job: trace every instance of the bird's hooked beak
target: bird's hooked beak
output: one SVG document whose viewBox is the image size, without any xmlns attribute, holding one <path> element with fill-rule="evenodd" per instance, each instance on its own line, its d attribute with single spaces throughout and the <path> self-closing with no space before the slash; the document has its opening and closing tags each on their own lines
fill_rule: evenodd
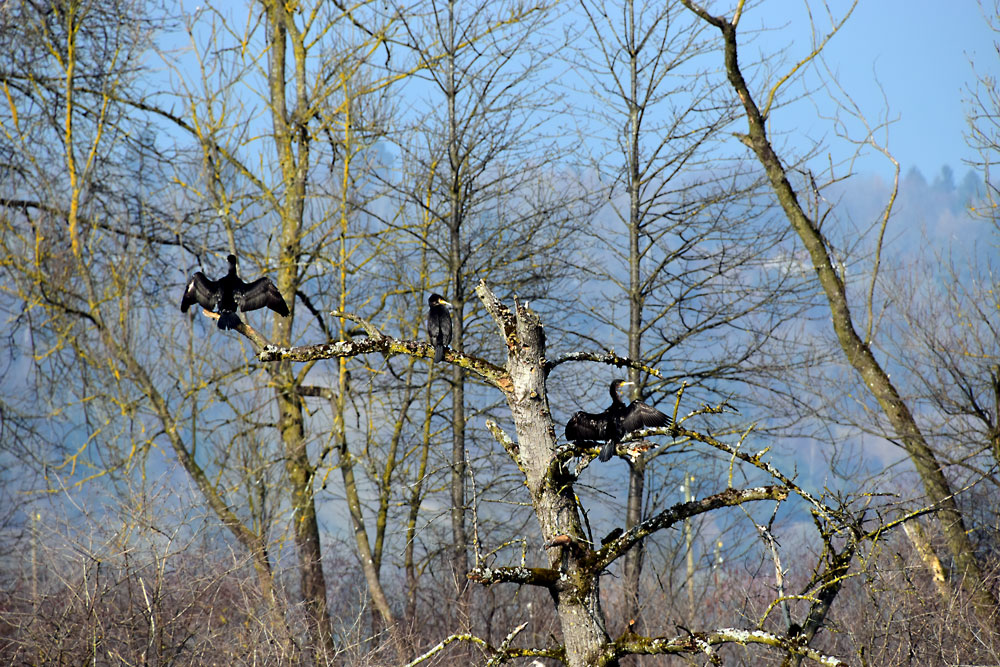
<svg viewBox="0 0 1000 667">
<path fill-rule="evenodd" d="M 635 387 L 636 383 L 631 381 L 622 381 L 619 386 L 620 393 L 622 393 L 620 390 L 626 386 L 630 386 Z M 623 394 L 627 397 L 632 397 L 632 393 L 633 395 L 635 391 L 631 391 L 626 394 Z"/>
<path fill-rule="evenodd" d="M 442 298 L 438 300 L 438 303 L 445 306 L 449 308 L 453 308 L 453 304 L 452 304 Z"/>
</svg>

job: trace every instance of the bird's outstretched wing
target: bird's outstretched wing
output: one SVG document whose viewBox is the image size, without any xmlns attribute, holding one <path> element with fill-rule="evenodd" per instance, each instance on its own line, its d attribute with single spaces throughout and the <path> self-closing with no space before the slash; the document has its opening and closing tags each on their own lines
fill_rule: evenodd
<svg viewBox="0 0 1000 667">
<path fill-rule="evenodd" d="M 219 282 L 208 279 L 202 272 L 196 272 L 191 278 L 186 285 L 180 308 L 182 312 L 187 312 L 190 306 L 197 303 L 209 311 L 214 311 L 220 297 Z"/>
<path fill-rule="evenodd" d="M 242 288 L 235 291 L 234 296 L 240 310 L 244 312 L 265 307 L 269 308 L 281 315 L 286 317 L 290 314 L 288 307 L 277 288 L 269 278 L 265 276 L 247 284 Z"/>
<path fill-rule="evenodd" d="M 609 420 L 605 414 L 596 414 L 579 411 L 571 417 L 565 428 L 566 438 L 571 441 L 588 440 L 600 441 L 609 439 Z"/>
<path fill-rule="evenodd" d="M 671 418 L 665 414 L 646 404 L 639 401 L 635 401 L 629 405 L 628 409 L 622 421 L 623 433 L 627 433 L 639 429 L 653 427 L 668 426 L 672 424 Z"/>
</svg>

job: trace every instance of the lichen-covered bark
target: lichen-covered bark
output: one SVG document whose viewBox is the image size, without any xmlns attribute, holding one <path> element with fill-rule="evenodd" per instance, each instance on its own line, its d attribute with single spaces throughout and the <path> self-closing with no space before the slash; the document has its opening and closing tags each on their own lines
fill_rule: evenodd
<svg viewBox="0 0 1000 667">
<path fill-rule="evenodd" d="M 549 464 L 557 445 L 547 398 L 544 358 L 544 333 L 538 317 L 527 307 L 517 304 L 513 313 L 497 301 L 483 283 L 476 291 L 500 327 L 508 351 L 507 368 L 511 387 L 504 393 L 516 427 L 518 462 L 525 475 L 534 511 L 541 528 L 543 539 L 548 542 L 561 535 L 568 535 L 572 543 L 547 550 L 550 568 L 558 573 L 558 583 L 550 587 L 556 605 L 565 644 L 567 665 L 580 667 L 607 663 L 601 659 L 602 650 L 608 641 L 599 599 L 599 578 L 586 561 L 585 534 L 570 480 L 551 475 Z"/>
<path fill-rule="evenodd" d="M 277 345 L 290 345 L 295 308 L 294 295 L 299 283 L 299 256 L 301 252 L 301 231 L 309 166 L 309 134 L 304 127 L 309 118 L 302 107 L 307 105 L 304 44 L 284 3 L 267 0 L 263 3 L 269 28 L 268 83 L 275 145 L 281 170 L 283 196 L 280 206 L 280 243 L 277 285 L 291 307 L 291 317 L 275 318 L 274 333 Z M 289 361 L 281 361 L 272 369 L 279 416 L 279 429 L 286 455 L 286 472 L 293 512 L 293 534 L 299 559 L 300 589 L 310 621 L 311 649 L 316 652 L 314 659 L 331 658 L 335 652 L 327 604 L 326 584 L 322 566 L 322 553 L 313 492 L 314 469 L 309 459 L 306 444 L 302 398 L 296 390 L 297 380 Z M 292 86 L 287 79 L 289 45 L 291 49 Z M 289 112 L 290 102 L 296 108 Z"/>
<path fill-rule="evenodd" d="M 755 501 L 783 501 L 791 491 L 821 508 L 816 500 L 755 454 L 744 453 L 706 435 L 678 427 L 670 427 L 677 435 L 705 442 L 767 472 L 781 484 L 745 489 L 728 488 L 714 495 L 676 505 L 642 521 L 599 549 L 588 543 L 574 489 L 575 475 L 565 464 L 568 456 L 574 455 L 565 444 L 559 448 L 547 398 L 546 380 L 549 368 L 563 361 L 545 362 L 544 331 L 536 314 L 516 301 L 514 311 L 501 304 L 483 282 L 475 291 L 499 327 L 501 339 L 508 353 L 505 368 L 450 350 L 445 359 L 473 373 L 503 393 L 515 424 L 516 441 L 491 422 L 486 425 L 522 471 L 547 550 L 547 567 L 506 566 L 473 568 L 468 578 L 483 584 L 510 583 L 543 587 L 552 595 L 562 631 L 563 646 L 540 648 L 515 648 L 508 644 L 519 631 L 515 628 L 501 647 L 488 647 L 497 660 L 528 656 L 556 657 L 572 667 L 616 666 L 621 656 L 636 653 L 711 653 L 712 646 L 727 642 L 769 644 L 812 659 L 828 660 L 807 647 L 772 634 L 730 629 L 714 630 L 677 638 L 639 636 L 630 632 L 613 641 L 608 635 L 600 602 L 600 578 L 615 561 L 623 557 L 649 535 L 698 514 Z M 426 343 L 393 339 L 355 315 L 341 314 L 359 323 L 369 335 L 369 339 L 301 348 L 262 346 L 259 355 L 260 360 L 306 360 L 352 356 L 373 352 L 409 354 L 429 358 L 435 351 Z M 468 633 L 455 633 L 409 664 L 415 665 L 431 657 L 453 641 L 467 641 L 486 647 L 485 641 Z M 614 356 L 606 362 L 633 366 Z M 840 664 L 831 658 L 826 664 Z"/>
</svg>

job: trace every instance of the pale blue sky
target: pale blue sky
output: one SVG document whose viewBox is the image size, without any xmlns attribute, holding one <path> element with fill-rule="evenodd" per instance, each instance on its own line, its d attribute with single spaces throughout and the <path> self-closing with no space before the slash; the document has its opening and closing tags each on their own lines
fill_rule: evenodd
<svg viewBox="0 0 1000 667">
<path fill-rule="evenodd" d="M 828 46 L 826 60 L 831 69 L 839 74 L 840 81 L 871 121 L 885 115 L 886 105 L 876 83 L 876 76 L 884 89 L 889 108 L 889 118 L 899 118 L 890 130 L 890 148 L 900 163 L 904 174 L 914 165 L 930 180 L 946 163 L 960 176 L 969 169 L 962 161 L 976 156 L 965 142 L 967 89 L 975 84 L 972 62 L 980 74 L 997 74 L 1000 62 L 994 43 L 1000 36 L 991 29 L 978 2 L 971 0 L 944 2 L 940 0 L 862 0 L 842 32 Z M 827 132 L 830 124 L 815 118 L 815 108 L 798 108 L 804 126 L 810 125 L 809 113 L 813 114 L 812 127 Z M 794 44 L 790 57 L 802 57 L 809 43 L 800 37 Z M 757 11 L 767 15 L 775 4 L 765 2 Z M 790 28 L 802 28 L 801 18 L 790 17 Z M 801 3 L 776 3 L 790 8 Z M 834 7 L 848 3 L 833 1 Z"/>
</svg>

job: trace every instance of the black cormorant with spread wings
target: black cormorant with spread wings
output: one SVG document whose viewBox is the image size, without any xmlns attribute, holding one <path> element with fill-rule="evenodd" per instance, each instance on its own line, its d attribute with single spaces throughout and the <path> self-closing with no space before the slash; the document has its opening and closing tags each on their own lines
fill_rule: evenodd
<svg viewBox="0 0 1000 667">
<path fill-rule="evenodd" d="M 439 362 L 443 359 L 446 347 L 450 345 L 452 337 L 452 322 L 449 308 L 451 304 L 438 294 L 434 293 L 428 298 L 429 308 L 427 323 L 427 331 L 430 343 L 435 349 L 434 362 Z"/>
<path fill-rule="evenodd" d="M 265 276 L 249 283 L 242 281 L 237 274 L 237 259 L 233 254 L 226 257 L 229 264 L 229 272 L 217 281 L 210 280 L 201 272 L 196 272 L 187 283 L 181 303 L 181 311 L 185 313 L 192 304 L 197 303 L 207 310 L 219 313 L 218 329 L 234 329 L 241 323 L 236 313 L 237 309 L 244 312 L 266 307 L 283 316 L 289 316 L 288 307 L 274 283 Z"/>
<path fill-rule="evenodd" d="M 612 404 L 602 413 L 589 413 L 581 411 L 575 413 L 566 425 L 565 433 L 568 440 L 575 441 L 605 441 L 598 458 L 603 462 L 608 461 L 615 453 L 617 445 L 627 433 L 642 428 L 664 426 L 672 424 L 671 418 L 639 400 L 627 405 L 620 399 L 619 390 L 623 385 L 634 385 L 633 381 L 615 380 L 610 385 Z"/>
</svg>

